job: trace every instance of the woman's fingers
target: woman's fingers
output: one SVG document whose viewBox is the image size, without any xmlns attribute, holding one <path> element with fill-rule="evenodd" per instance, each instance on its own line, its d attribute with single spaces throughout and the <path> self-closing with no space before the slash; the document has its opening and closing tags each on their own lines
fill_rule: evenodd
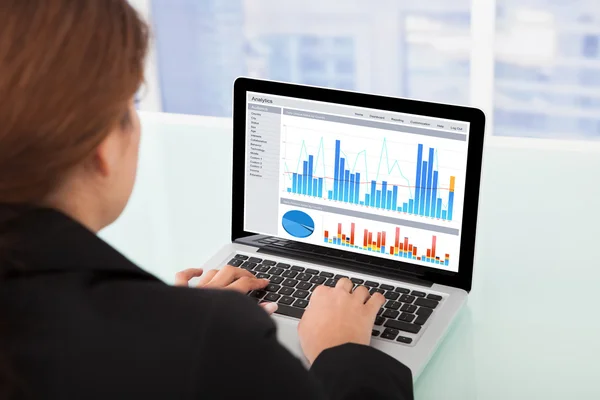
<svg viewBox="0 0 600 400">
<path fill-rule="evenodd" d="M 175 286 L 180 286 L 187 287 L 189 282 L 192 278 L 201 276 L 203 273 L 203 269 L 195 268 L 190 268 L 176 273 L 175 278 Z"/>
<path fill-rule="evenodd" d="M 251 277 L 244 276 L 238 279 L 231 284 L 225 287 L 226 289 L 230 289 L 238 291 L 245 294 L 252 290 L 257 290 L 265 288 L 269 284 L 269 280 L 265 279 L 258 279 L 251 275 Z"/>
<path fill-rule="evenodd" d="M 353 297 L 354 295 L 356 299 L 363 304 L 367 302 L 371 296 L 367 287 L 360 285 L 353 291 Z"/>
<path fill-rule="evenodd" d="M 207 285 L 207 287 L 216 288 L 224 288 L 241 278 L 244 277 L 256 279 L 250 272 L 244 269 L 234 267 L 230 266 L 226 266 L 221 269 L 218 272 L 214 277 Z"/>
<path fill-rule="evenodd" d="M 335 289 L 341 289 L 348 293 L 351 291 L 354 285 L 348 278 L 343 278 L 339 279 L 335 287 L 337 288 Z"/>
<path fill-rule="evenodd" d="M 219 271 L 220 270 L 211 269 L 202 275 L 198 282 L 197 287 L 204 287 L 209 284 Z"/>
<path fill-rule="evenodd" d="M 383 306 L 386 300 L 384 296 L 381 293 L 375 292 L 371 297 L 365 304 L 369 310 L 369 312 L 373 314 L 373 317 L 375 317 L 380 308 Z"/>
<path fill-rule="evenodd" d="M 264 303 L 260 303 L 260 306 L 270 315 L 274 313 L 277 310 L 278 306 L 276 303 L 268 302 L 262 302 Z"/>
</svg>

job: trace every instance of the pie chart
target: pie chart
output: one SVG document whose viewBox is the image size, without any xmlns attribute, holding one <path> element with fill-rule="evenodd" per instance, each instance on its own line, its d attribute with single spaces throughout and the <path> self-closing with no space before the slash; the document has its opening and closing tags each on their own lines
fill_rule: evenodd
<svg viewBox="0 0 600 400">
<path fill-rule="evenodd" d="M 315 226 L 314 221 L 309 215 L 301 211 L 297 210 L 292 210 L 287 212 L 283 216 L 282 221 L 282 225 L 285 231 L 290 235 L 297 238 L 305 238 L 311 235 L 314 231 Z"/>
</svg>

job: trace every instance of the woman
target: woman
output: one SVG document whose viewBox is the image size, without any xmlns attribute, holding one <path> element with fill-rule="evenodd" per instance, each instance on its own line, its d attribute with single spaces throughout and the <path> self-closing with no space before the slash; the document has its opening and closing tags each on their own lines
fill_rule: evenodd
<svg viewBox="0 0 600 400">
<path fill-rule="evenodd" d="M 266 313 L 243 294 L 267 284 L 245 271 L 229 267 L 200 276 L 200 289 L 170 287 L 141 270 L 96 236 L 96 232 L 113 222 L 126 206 L 135 178 L 141 128 L 132 101 L 142 81 L 148 29 L 125 0 L 4 0 L 0 6 L 0 313 L 1 331 L 0 386 L 3 398 L 101 399 L 114 398 L 202 398 L 206 399 L 245 398 L 302 399 L 351 398 L 412 398 L 411 372 L 399 362 L 369 347 L 370 331 L 377 312 L 384 300 L 380 294 L 372 297 L 363 289 L 351 293 L 352 283 L 342 278 L 336 288 L 317 289 L 299 327 L 302 348 L 312 366 L 309 372 L 276 341 L 275 326 Z M 190 276 L 202 275 L 200 270 L 190 270 L 178 275 L 178 281 L 186 286 Z"/>
</svg>

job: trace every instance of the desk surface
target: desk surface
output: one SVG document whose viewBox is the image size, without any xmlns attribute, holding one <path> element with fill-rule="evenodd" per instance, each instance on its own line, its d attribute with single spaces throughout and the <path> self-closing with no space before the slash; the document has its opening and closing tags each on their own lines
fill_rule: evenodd
<svg viewBox="0 0 600 400">
<path fill-rule="evenodd" d="M 600 356 L 600 321 L 597 310 L 600 303 L 600 213 L 600 188 L 596 175 L 600 168 L 600 155 L 596 152 L 502 148 L 486 148 L 484 161 L 473 288 L 466 308 L 416 384 L 416 399 L 600 399 L 598 360 Z M 231 178 L 231 121 L 221 119 L 145 114 L 142 119 L 144 129 L 138 181 L 129 205 L 119 220 L 100 235 L 144 268 L 167 281 L 172 281 L 175 272 L 184 268 L 201 266 L 214 251 L 229 241 Z"/>
</svg>

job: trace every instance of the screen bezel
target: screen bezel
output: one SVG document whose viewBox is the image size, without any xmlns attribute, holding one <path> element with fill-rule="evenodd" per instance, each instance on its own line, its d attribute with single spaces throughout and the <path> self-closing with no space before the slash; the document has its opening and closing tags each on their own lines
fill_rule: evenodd
<svg viewBox="0 0 600 400">
<path fill-rule="evenodd" d="M 323 88 L 240 77 L 234 82 L 233 111 L 233 161 L 233 175 L 232 198 L 232 241 L 256 234 L 244 230 L 244 213 L 245 181 L 247 92 L 253 92 L 360 107 L 468 122 L 470 124 L 461 239 L 459 266 L 456 273 L 429 267 L 367 255 L 371 264 L 381 262 L 380 268 L 388 275 L 393 275 L 397 270 L 399 279 L 407 273 L 418 275 L 421 279 L 470 291 L 472 282 L 475 242 L 485 126 L 485 115 L 481 110 L 469 107 L 435 103 Z"/>
</svg>

